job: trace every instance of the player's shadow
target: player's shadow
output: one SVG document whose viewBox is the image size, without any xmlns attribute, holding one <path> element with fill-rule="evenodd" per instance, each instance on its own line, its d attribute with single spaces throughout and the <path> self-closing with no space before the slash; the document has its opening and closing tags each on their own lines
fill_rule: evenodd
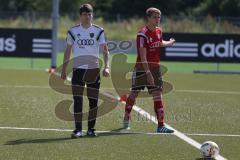
<svg viewBox="0 0 240 160">
<path fill-rule="evenodd" d="M 9 141 L 8 141 L 3 145 L 17 145 L 26 144 L 43 143 L 53 143 L 63 141 L 71 140 L 75 140 L 77 139 L 73 139 L 69 136 L 70 137 L 54 138 L 38 139 L 21 139 Z M 112 130 L 108 132 L 102 132 L 98 133 L 98 137 L 95 138 L 100 138 L 106 136 L 119 136 L 128 135 L 139 134 L 137 133 L 125 132 L 121 132 L 125 130 L 122 128 L 117 128 L 119 129 Z M 79 139 L 79 140 L 87 138 L 92 138 L 94 137 L 84 136 L 80 138 Z"/>
<path fill-rule="evenodd" d="M 133 135 L 138 134 L 140 133 L 135 133 L 129 132 L 123 128 L 119 128 L 112 130 L 108 132 L 106 132 L 98 133 L 99 136 L 118 136 L 129 135 Z"/>
<path fill-rule="evenodd" d="M 71 140 L 71 137 L 65 137 L 61 138 L 57 138 L 41 139 L 21 139 L 9 141 L 4 144 L 5 145 L 14 145 L 27 144 L 42 143 L 49 143 L 61 141 Z"/>
</svg>

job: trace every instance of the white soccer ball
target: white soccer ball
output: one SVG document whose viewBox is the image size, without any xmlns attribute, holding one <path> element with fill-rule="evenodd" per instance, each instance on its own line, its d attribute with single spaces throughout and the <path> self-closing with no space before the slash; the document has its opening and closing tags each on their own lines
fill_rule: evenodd
<svg viewBox="0 0 240 160">
<path fill-rule="evenodd" d="M 214 142 L 210 141 L 208 141 L 204 142 L 201 146 L 201 153 L 204 158 L 214 158 L 218 156 L 219 154 L 219 149 L 218 145 Z"/>
</svg>

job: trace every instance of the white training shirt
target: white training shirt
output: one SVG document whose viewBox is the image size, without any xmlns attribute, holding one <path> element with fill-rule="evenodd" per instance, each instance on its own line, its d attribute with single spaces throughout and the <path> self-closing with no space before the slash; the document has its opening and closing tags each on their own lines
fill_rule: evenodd
<svg viewBox="0 0 240 160">
<path fill-rule="evenodd" d="M 69 29 L 66 40 L 67 44 L 72 46 L 73 57 L 75 58 L 73 62 L 73 68 L 79 68 L 88 69 L 99 68 L 99 46 L 102 44 L 107 44 L 103 28 L 100 27 L 93 24 L 88 28 L 84 28 L 81 24 L 79 25 L 73 26 L 73 27 Z"/>
</svg>

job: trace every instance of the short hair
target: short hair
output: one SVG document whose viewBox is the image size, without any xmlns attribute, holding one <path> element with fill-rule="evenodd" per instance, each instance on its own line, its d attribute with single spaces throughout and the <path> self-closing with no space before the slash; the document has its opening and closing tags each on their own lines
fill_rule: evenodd
<svg viewBox="0 0 240 160">
<path fill-rule="evenodd" d="M 89 4 L 84 4 L 82 5 L 81 5 L 79 9 L 79 13 L 80 15 L 84 12 L 90 13 L 88 12 L 93 12 L 93 7 Z"/>
<path fill-rule="evenodd" d="M 161 11 L 159 9 L 152 7 L 148 8 L 146 11 L 146 15 L 147 17 L 151 17 L 153 13 L 157 13 L 161 15 Z"/>
</svg>

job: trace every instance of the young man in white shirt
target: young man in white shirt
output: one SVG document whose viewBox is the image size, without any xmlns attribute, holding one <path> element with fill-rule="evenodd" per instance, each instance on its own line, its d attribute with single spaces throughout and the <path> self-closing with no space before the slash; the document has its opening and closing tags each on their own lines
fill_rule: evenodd
<svg viewBox="0 0 240 160">
<path fill-rule="evenodd" d="M 80 18 L 80 24 L 73 27 L 69 29 L 68 34 L 66 39 L 67 45 L 66 50 L 64 56 L 63 67 L 61 75 L 61 78 L 66 79 L 66 70 L 70 56 L 72 50 L 74 59 L 73 62 L 73 67 L 72 88 L 74 103 L 74 111 L 75 129 L 72 134 L 72 138 L 78 138 L 83 136 L 82 129 L 82 116 L 83 96 L 84 86 L 87 85 L 87 94 L 89 102 L 89 106 L 88 127 L 87 135 L 93 137 L 97 136 L 95 132 L 95 126 L 97 114 L 98 97 L 100 84 L 100 79 L 99 56 L 99 49 L 100 47 L 103 51 L 104 67 L 102 75 L 108 78 L 109 74 L 109 63 L 108 61 L 109 57 L 109 53 L 105 36 L 104 29 L 96 25 L 92 24 L 93 12 L 93 7 L 89 4 L 82 4 L 79 10 Z"/>
</svg>

